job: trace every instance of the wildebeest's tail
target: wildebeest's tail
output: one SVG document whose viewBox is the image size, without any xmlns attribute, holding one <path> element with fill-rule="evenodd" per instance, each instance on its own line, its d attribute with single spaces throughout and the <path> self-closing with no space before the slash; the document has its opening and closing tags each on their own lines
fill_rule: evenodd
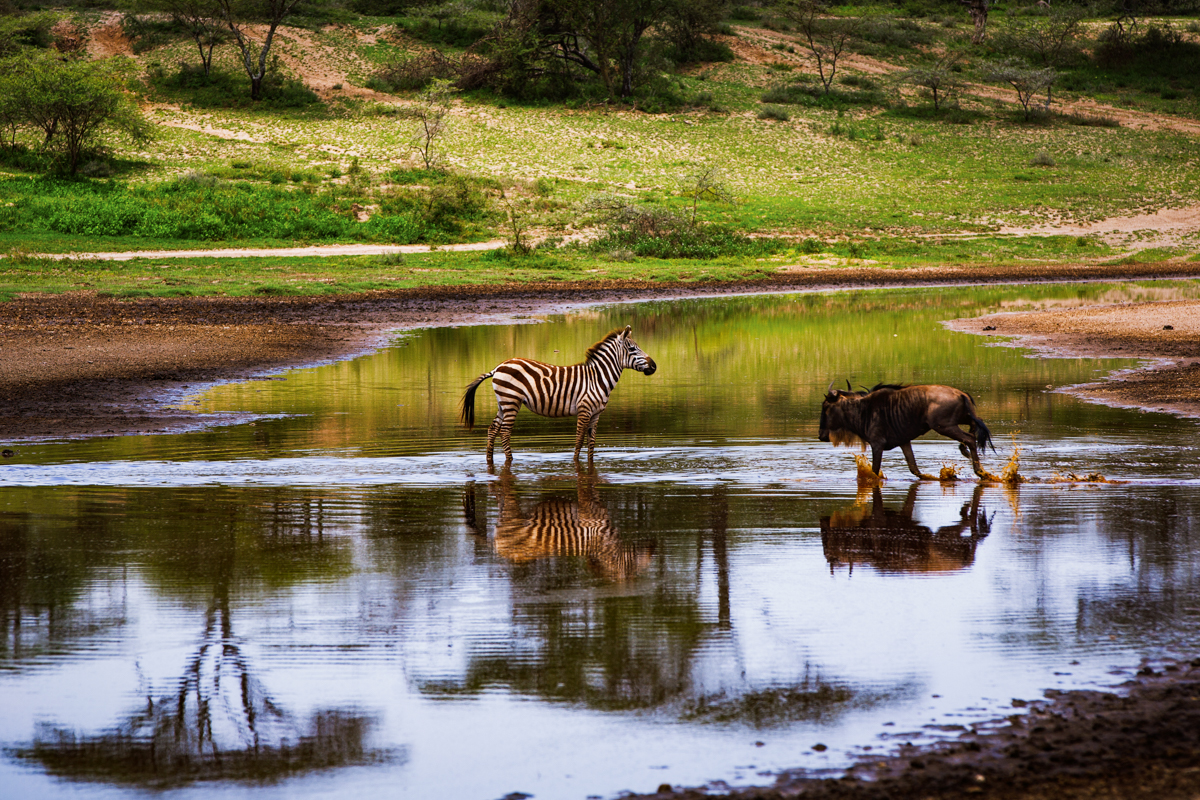
<svg viewBox="0 0 1200 800">
<path fill-rule="evenodd" d="M 972 423 L 976 428 L 975 437 L 980 452 L 985 452 L 988 446 L 991 446 L 992 452 L 996 451 L 990 430 L 987 426 L 975 413 L 973 399 L 968 411 Z"/>
<path fill-rule="evenodd" d="M 476 390 L 483 381 L 489 378 L 494 374 L 495 370 L 483 374 L 467 386 L 461 401 L 461 406 L 460 419 L 467 426 L 468 430 L 473 429 L 475 421 L 474 403 Z"/>
</svg>

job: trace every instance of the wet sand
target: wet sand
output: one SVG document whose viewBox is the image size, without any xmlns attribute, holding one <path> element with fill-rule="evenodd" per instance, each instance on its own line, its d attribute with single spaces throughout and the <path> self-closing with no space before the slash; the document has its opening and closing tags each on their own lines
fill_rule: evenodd
<svg viewBox="0 0 1200 800">
<path fill-rule="evenodd" d="M 1149 361 L 1145 368 L 1114 374 L 1104 381 L 1066 388 L 1071 394 L 1106 405 L 1161 411 L 1189 417 L 1200 417 L 1200 300 L 1175 300 L 998 314 L 951 322 L 950 327 L 958 331 L 1009 338 L 1013 345 L 1030 348 L 1047 356 L 1075 356 L 1135 358 Z"/>
</svg>

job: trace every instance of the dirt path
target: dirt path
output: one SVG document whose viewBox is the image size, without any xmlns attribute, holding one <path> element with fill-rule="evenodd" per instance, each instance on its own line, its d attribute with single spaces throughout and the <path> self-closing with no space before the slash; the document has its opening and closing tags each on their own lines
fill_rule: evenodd
<svg viewBox="0 0 1200 800">
<path fill-rule="evenodd" d="M 506 246 L 506 242 L 498 239 L 485 242 L 444 245 L 401 245 L 341 244 L 286 248 L 229 248 L 205 250 L 160 250 L 61 254 L 46 256 L 51 258 L 72 259 L 88 259 L 122 261 L 138 258 L 152 258 L 156 259 L 209 257 L 217 258 L 264 257 L 309 257 L 347 255 L 376 255 L 396 253 L 423 253 L 435 250 L 457 252 L 480 251 L 500 249 Z"/>
</svg>

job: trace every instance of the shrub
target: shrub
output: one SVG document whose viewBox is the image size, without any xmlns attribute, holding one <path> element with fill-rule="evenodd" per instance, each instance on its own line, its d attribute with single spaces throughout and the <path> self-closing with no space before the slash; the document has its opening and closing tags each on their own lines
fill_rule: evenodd
<svg viewBox="0 0 1200 800">
<path fill-rule="evenodd" d="M 1040 149 L 1030 161 L 1030 166 L 1035 166 L 1052 167 L 1057 165 L 1053 157 L 1047 152 Z"/>
<path fill-rule="evenodd" d="M 759 119 L 780 121 L 785 122 L 790 120 L 790 114 L 784 109 L 774 105 L 766 106 L 759 111 L 757 116 Z"/>
</svg>

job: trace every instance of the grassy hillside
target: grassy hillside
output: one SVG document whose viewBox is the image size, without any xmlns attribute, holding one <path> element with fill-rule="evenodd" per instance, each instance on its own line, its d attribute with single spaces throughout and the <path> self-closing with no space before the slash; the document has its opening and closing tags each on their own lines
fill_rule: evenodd
<svg viewBox="0 0 1200 800">
<path fill-rule="evenodd" d="M 796 31 L 765 13 L 742 9 L 717 38 L 734 60 L 686 65 L 663 72 L 633 99 L 614 103 L 582 95 L 555 102 L 518 102 L 484 90 L 454 94 L 446 135 L 434 143 L 441 167 L 428 170 L 413 144 L 419 91 L 383 91 L 398 65 L 432 50 L 436 31 L 416 18 L 340 17 L 282 29 L 273 52 L 279 60 L 268 99 L 252 104 L 232 47 L 217 47 L 212 78 L 199 78 L 195 44 L 114 12 L 71 12 L 75 25 L 88 30 L 90 57 L 130 59 L 136 66 L 129 81 L 155 134 L 143 144 L 116 138 L 73 179 L 38 175 L 37 140 L 26 134 L 0 166 L 0 250 L 11 254 L 0 270 L 0 291 L 78 288 L 87 269 L 60 271 L 50 280 L 40 253 L 347 242 L 440 244 L 489 240 L 544 242 L 532 260 L 513 270 L 516 254 L 500 257 L 461 256 L 462 267 L 494 281 L 493 268 L 565 279 L 614 272 L 633 277 L 714 275 L 714 269 L 675 256 L 723 257 L 719 274 L 730 279 L 799 264 L 964 264 L 1027 261 L 1191 258 L 1200 251 L 1200 235 L 1188 215 L 1200 216 L 1200 109 L 1196 89 L 1200 28 L 1185 19 L 1144 21 L 1142 30 L 1169 31 L 1168 44 L 1145 41 L 1112 65 L 1097 56 L 1107 22 L 1086 20 L 1076 49 L 1061 63 L 1049 110 L 1028 115 L 1011 86 L 986 79 L 1024 12 L 995 13 L 989 41 L 970 48 L 967 15 L 910 17 L 859 7 L 837 11 L 867 17 L 862 36 L 840 59 L 832 92 L 824 94 Z M 378 285 L 378 260 L 343 260 L 305 265 L 314 282 L 356 288 Z M 962 54 L 951 75 L 957 88 L 936 110 L 926 90 L 901 79 L 906 70 L 933 65 L 956 47 Z M 647 225 L 679 225 L 692 217 L 675 249 L 641 248 Z M 714 180 L 727 202 L 695 195 L 697 175 Z M 183 281 L 178 293 L 228 291 L 219 282 Z M 462 43 L 438 44 L 452 58 Z M 707 229 L 699 246 L 686 237 Z"/>
</svg>

